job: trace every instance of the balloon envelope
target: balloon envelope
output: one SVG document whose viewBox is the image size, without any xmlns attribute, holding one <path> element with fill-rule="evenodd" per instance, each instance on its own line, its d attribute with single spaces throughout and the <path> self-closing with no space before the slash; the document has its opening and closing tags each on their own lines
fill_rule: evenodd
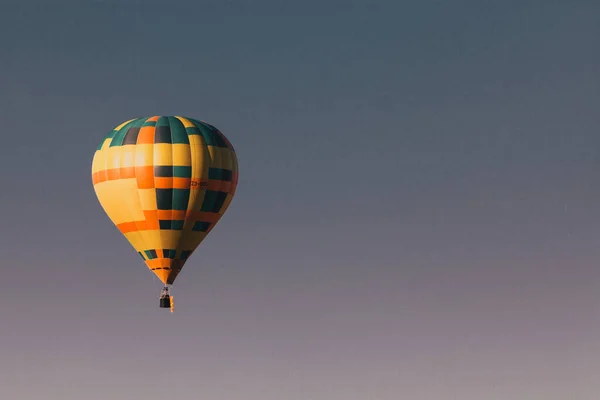
<svg viewBox="0 0 600 400">
<path fill-rule="evenodd" d="M 220 219 L 229 206 L 235 193 L 238 180 L 238 165 L 235 152 L 231 144 L 223 134 L 213 126 L 198 120 L 177 116 L 155 116 L 130 120 L 116 127 L 102 140 L 95 153 L 92 164 L 92 180 L 98 200 L 108 216 L 144 260 L 146 264 L 160 279 L 164 284 L 172 284 L 189 257 Z"/>
</svg>

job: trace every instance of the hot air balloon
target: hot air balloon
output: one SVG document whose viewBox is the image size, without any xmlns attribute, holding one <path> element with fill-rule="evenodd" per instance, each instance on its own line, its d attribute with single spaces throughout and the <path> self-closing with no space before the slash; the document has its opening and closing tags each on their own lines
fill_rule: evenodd
<svg viewBox="0 0 600 400">
<path fill-rule="evenodd" d="M 114 128 L 102 141 L 95 152 L 92 163 L 92 179 L 95 192 L 102 207 L 111 220 L 139 254 L 147 266 L 164 284 L 160 297 L 160 308 L 172 308 L 172 297 L 169 290 L 188 259 L 227 210 L 235 193 L 238 180 L 238 166 L 236 154 L 229 140 L 215 127 L 205 122 L 180 116 L 154 116 L 129 120 Z"/>
</svg>

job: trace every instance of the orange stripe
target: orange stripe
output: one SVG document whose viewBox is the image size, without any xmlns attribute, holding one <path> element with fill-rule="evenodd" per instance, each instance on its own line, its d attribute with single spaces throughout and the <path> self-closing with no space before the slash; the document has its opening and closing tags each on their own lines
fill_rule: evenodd
<svg viewBox="0 0 600 400">
<path fill-rule="evenodd" d="M 172 259 L 170 258 L 159 257 L 154 259 L 149 260 L 145 260 L 146 264 L 151 268 L 160 268 L 181 269 L 183 262 L 183 260 Z M 157 255 L 164 253 L 161 249 L 155 249 Z"/>
<path fill-rule="evenodd" d="M 173 177 L 173 188 L 180 189 L 188 189 L 190 188 L 191 180 L 190 178 Z"/>
<path fill-rule="evenodd" d="M 125 222 L 127 223 L 122 223 L 117 225 L 117 227 L 120 231 L 121 233 L 125 234 L 137 230 L 137 226 L 135 222 Z"/>
<path fill-rule="evenodd" d="M 146 220 L 126 222 L 117 225 L 117 227 L 123 234 L 131 232 L 146 230 L 159 230 L 159 224 L 158 220 L 187 220 L 208 222 L 212 224 L 218 222 L 221 216 L 217 213 L 196 211 L 190 212 L 178 210 L 145 210 L 144 212 Z"/>
<path fill-rule="evenodd" d="M 122 179 L 135 178 L 136 176 L 136 174 L 135 167 L 121 167 L 119 172 L 121 180 Z"/>
<path fill-rule="evenodd" d="M 205 190 L 207 187 L 208 183 L 209 182 L 205 180 L 201 180 L 193 179 L 195 180 L 190 180 L 190 189 L 195 190 Z"/>
<path fill-rule="evenodd" d="M 176 178 L 168 177 L 156 177 L 155 182 L 156 188 L 165 189 L 169 189 L 173 188 L 178 189 L 189 189 L 190 185 L 191 179 L 187 178 L 183 178 L 175 177 Z"/>
<path fill-rule="evenodd" d="M 146 260 L 146 264 L 151 268 L 165 267 L 169 267 L 171 266 L 171 262 L 172 260 L 168 258 L 158 258 L 150 260 Z"/>
<path fill-rule="evenodd" d="M 106 170 L 107 174 L 107 180 L 115 180 L 120 179 L 120 169 L 116 168 L 117 169 L 110 169 Z"/>
<path fill-rule="evenodd" d="M 160 188 L 163 189 L 191 189 L 191 179 L 178 177 L 154 177 L 154 166 L 140 166 L 136 167 L 126 167 L 115 169 L 109 169 L 96 172 L 92 174 L 93 185 L 108 180 L 112 180 L 137 178 L 138 189 Z M 218 181 L 209 181 L 208 188 L 212 190 L 217 190 L 220 186 L 222 182 L 223 186 L 222 191 L 227 191 L 230 186 L 230 182 Z"/>
<path fill-rule="evenodd" d="M 160 230 L 158 214 L 157 210 L 143 210 L 146 221 L 146 229 L 149 230 Z"/>
<path fill-rule="evenodd" d="M 184 220 L 186 217 L 186 211 L 184 210 L 157 210 L 157 215 L 159 220 Z"/>
<path fill-rule="evenodd" d="M 122 223 L 117 225 L 117 228 L 124 234 L 131 232 L 139 231 L 148 229 L 146 221 L 142 221 L 135 221 Z"/>
<path fill-rule="evenodd" d="M 206 222 L 215 223 L 219 220 L 220 216 L 218 213 L 207 212 L 195 211 L 189 211 L 186 217 L 187 220 L 202 221 Z"/>
<path fill-rule="evenodd" d="M 171 177 L 156 177 L 154 178 L 155 186 L 156 188 L 165 189 L 171 189 L 173 186 L 173 178 Z"/>
<path fill-rule="evenodd" d="M 136 171 L 135 167 L 125 167 L 121 168 L 110 169 L 98 171 L 92 174 L 92 180 L 94 184 L 95 184 L 109 180 L 127 179 L 136 177 Z"/>
<path fill-rule="evenodd" d="M 138 136 L 136 144 L 152 144 L 154 143 L 154 139 L 155 127 L 153 126 L 142 126 L 138 134 Z"/>
<path fill-rule="evenodd" d="M 232 183 L 227 181 L 215 180 L 209 180 L 208 183 L 208 189 L 211 190 L 216 191 L 229 192 L 231 191 Z"/>
<path fill-rule="evenodd" d="M 92 174 L 92 180 L 94 185 L 98 184 L 98 183 L 102 182 L 101 177 L 99 172 L 96 172 Z"/>
<path fill-rule="evenodd" d="M 135 167 L 135 171 L 137 180 L 137 184 L 139 189 L 149 189 L 154 188 L 154 166 L 144 166 L 142 167 Z"/>
</svg>

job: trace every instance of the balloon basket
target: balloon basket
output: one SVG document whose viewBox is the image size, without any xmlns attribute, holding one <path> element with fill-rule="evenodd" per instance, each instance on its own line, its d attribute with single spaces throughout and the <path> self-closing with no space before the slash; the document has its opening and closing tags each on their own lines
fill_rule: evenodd
<svg viewBox="0 0 600 400">
<path fill-rule="evenodd" d="M 166 285 L 162 291 L 160 297 L 160 308 L 171 308 L 171 298 L 170 294 L 169 289 Z"/>
<path fill-rule="evenodd" d="M 171 300 L 169 296 L 162 298 L 160 298 L 160 308 L 171 308 Z"/>
</svg>

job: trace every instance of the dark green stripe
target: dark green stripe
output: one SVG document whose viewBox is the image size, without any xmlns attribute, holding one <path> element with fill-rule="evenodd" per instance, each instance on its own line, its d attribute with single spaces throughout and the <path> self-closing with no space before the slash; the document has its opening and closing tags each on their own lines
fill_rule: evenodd
<svg viewBox="0 0 600 400">
<path fill-rule="evenodd" d="M 101 142 L 97 149 L 98 150 L 100 150 L 102 147 L 105 141 L 109 139 L 113 139 L 116 134 L 117 134 L 117 130 L 114 129 L 108 133 Z"/>
<path fill-rule="evenodd" d="M 173 189 L 155 189 L 157 202 L 157 209 L 162 210 L 172 210 L 171 205 L 173 197 Z"/>
<path fill-rule="evenodd" d="M 173 175 L 174 177 L 187 178 L 191 178 L 192 176 L 192 167 L 190 166 L 173 166 Z"/>
<path fill-rule="evenodd" d="M 145 250 L 144 252 L 146 255 L 148 260 L 157 258 L 157 254 L 155 250 Z"/>
<path fill-rule="evenodd" d="M 191 166 L 167 166 L 154 166 L 154 177 L 172 177 L 187 178 L 191 178 L 192 172 Z"/>
<path fill-rule="evenodd" d="M 98 144 L 97 150 L 101 150 L 101 149 L 107 139 L 112 138 L 108 136 L 103 139 L 102 140 L 99 145 Z"/>
<path fill-rule="evenodd" d="M 169 123 L 169 118 L 166 116 L 159 116 L 158 120 L 156 122 L 156 126 L 170 126 Z"/>
<path fill-rule="evenodd" d="M 173 177 L 173 166 L 155 166 L 154 169 L 154 176 L 157 177 Z"/>
<path fill-rule="evenodd" d="M 208 124 L 193 119 L 189 119 L 198 129 L 203 137 L 207 146 L 223 147 L 227 148 L 226 144 L 218 133 L 218 130 L 214 127 Z"/>
<path fill-rule="evenodd" d="M 173 189 L 172 208 L 174 210 L 187 210 L 190 194 L 190 189 Z"/>
<path fill-rule="evenodd" d="M 164 258 L 166 258 L 175 259 L 176 251 L 177 250 L 171 249 L 163 249 Z"/>
<path fill-rule="evenodd" d="M 201 207 L 201 212 L 211 212 L 218 213 L 220 210 L 227 196 L 226 192 L 206 190 L 204 200 Z"/>
<path fill-rule="evenodd" d="M 124 126 L 120 129 L 114 137 L 110 145 L 110 147 L 115 147 L 122 146 L 124 138 L 130 128 L 133 127 L 141 126 L 141 124 L 143 124 L 144 119 L 142 118 L 137 118 L 139 119 L 135 119 Z"/>
<path fill-rule="evenodd" d="M 171 131 L 168 117 L 160 117 L 157 122 L 155 129 L 155 133 L 154 142 L 155 144 L 160 143 L 171 143 L 172 141 L 171 135 Z"/>
<path fill-rule="evenodd" d="M 210 124 L 206 123 L 203 124 L 207 126 L 214 132 L 215 132 L 218 137 L 219 142 L 223 144 L 222 148 L 223 147 L 229 148 L 229 149 L 233 150 L 233 148 L 221 131 L 214 126 Z"/>
<path fill-rule="evenodd" d="M 171 228 L 171 220 L 159 220 L 159 229 L 162 230 L 170 230 Z"/>
<path fill-rule="evenodd" d="M 210 222 L 196 221 L 192 229 L 194 231 L 206 232 L 210 226 Z"/>
<path fill-rule="evenodd" d="M 187 210 L 188 202 L 189 202 L 190 190 L 188 189 L 155 189 L 156 193 L 157 203 L 157 208 L 160 210 Z"/>
<path fill-rule="evenodd" d="M 172 220 L 171 223 L 171 229 L 174 230 L 183 230 L 185 220 Z"/>
<path fill-rule="evenodd" d="M 193 126 L 194 127 L 188 127 L 186 128 L 186 132 L 188 136 L 192 135 L 196 135 L 201 136 L 201 132 L 199 131 L 197 127 Z"/>
<path fill-rule="evenodd" d="M 118 130 L 113 130 L 102 140 L 96 150 L 100 150 L 107 139 L 112 139 L 110 147 L 132 144 L 136 144 L 139 131 L 142 127 L 151 126 L 155 126 L 154 143 L 189 144 L 189 135 L 197 135 L 202 137 L 205 145 L 210 146 L 229 148 L 233 150 L 227 143 L 222 133 L 215 127 L 209 124 L 194 119 L 186 118 L 194 124 L 194 126 L 186 128 L 178 118 L 171 116 L 160 116 L 157 121 L 148 121 L 148 117 L 134 119 Z"/>
<path fill-rule="evenodd" d="M 227 181 L 232 181 L 232 171 L 227 169 L 215 168 L 209 168 L 208 173 L 209 179 Z"/>
<path fill-rule="evenodd" d="M 170 127 L 171 131 L 171 142 L 174 144 L 189 144 L 188 135 L 184 126 L 182 122 L 178 119 L 174 117 L 168 117 Z"/>
<path fill-rule="evenodd" d="M 184 225 L 185 220 L 159 220 L 159 228 L 162 230 L 182 230 Z"/>
<path fill-rule="evenodd" d="M 140 129 L 139 127 L 131 127 L 126 133 L 122 142 L 122 145 L 134 145 L 136 144 Z"/>
</svg>

